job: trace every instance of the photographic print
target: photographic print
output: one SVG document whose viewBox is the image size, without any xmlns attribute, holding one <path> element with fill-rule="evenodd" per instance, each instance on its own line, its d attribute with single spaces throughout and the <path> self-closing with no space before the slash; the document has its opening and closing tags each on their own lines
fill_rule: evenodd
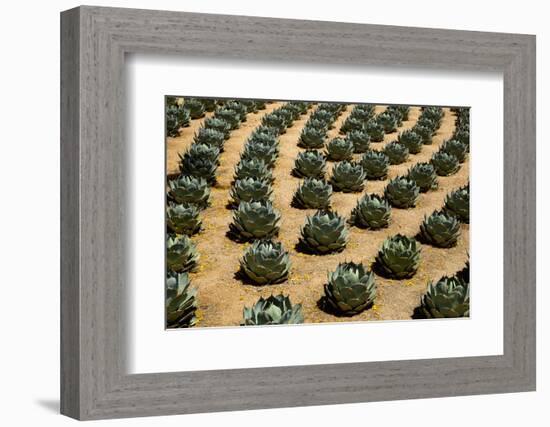
<svg viewBox="0 0 550 427">
<path fill-rule="evenodd" d="M 470 317 L 469 290 L 469 108 L 464 106 L 426 106 L 244 99 L 220 99 L 180 96 L 165 96 L 166 145 L 166 328 L 255 326 L 261 325 Z"/>
</svg>

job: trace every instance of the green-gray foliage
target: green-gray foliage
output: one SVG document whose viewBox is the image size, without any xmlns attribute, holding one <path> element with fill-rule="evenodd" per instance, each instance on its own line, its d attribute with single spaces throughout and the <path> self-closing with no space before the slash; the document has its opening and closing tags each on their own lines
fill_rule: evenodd
<svg viewBox="0 0 550 427">
<path fill-rule="evenodd" d="M 339 252 L 343 250 L 347 244 L 349 236 L 349 231 L 343 218 L 335 212 L 331 211 L 323 211 L 319 210 L 313 215 L 307 215 L 305 224 L 301 229 L 300 242 L 304 249 L 317 254 L 323 254 L 333 252 Z"/>
<path fill-rule="evenodd" d="M 389 225 L 391 214 L 391 207 L 387 200 L 380 196 L 375 194 L 366 194 L 358 200 L 356 205 L 352 211 L 350 217 L 350 224 L 357 226 L 361 228 L 376 229 L 387 227 Z"/>
<path fill-rule="evenodd" d="M 405 209 L 411 208 L 415 206 L 419 193 L 419 188 L 414 181 L 402 176 L 400 176 L 389 181 L 384 191 L 384 196 L 393 207 Z"/>
<path fill-rule="evenodd" d="M 316 150 L 306 150 L 298 154 L 295 161 L 294 168 L 292 172 L 294 176 L 301 178 L 312 178 L 323 179 L 326 172 L 326 162 L 322 154 Z"/>
<path fill-rule="evenodd" d="M 240 262 L 242 273 L 246 275 L 251 281 L 258 285 L 274 284 L 284 282 L 288 277 L 290 271 L 291 265 L 289 253 L 286 251 L 280 242 L 276 243 L 270 240 L 257 240 L 250 246 L 246 250 Z"/>
<path fill-rule="evenodd" d="M 233 221 L 230 225 L 230 232 L 237 240 L 246 241 L 274 237 L 279 231 L 279 224 L 281 216 L 279 212 L 274 209 L 270 201 L 258 201 L 246 202 L 242 201 L 233 213 Z"/>
<path fill-rule="evenodd" d="M 313 178 L 306 178 L 303 182 L 297 189 L 294 195 L 293 201 L 293 205 L 297 207 L 311 209 L 327 209 L 330 205 L 330 200 L 332 193 L 332 186 L 324 181 Z"/>
<path fill-rule="evenodd" d="M 328 283 L 324 286 L 325 294 L 323 301 L 326 307 L 335 313 L 348 316 L 352 316 L 361 312 L 373 305 L 376 295 L 376 286 L 374 273 L 368 270 L 360 263 L 349 262 L 339 263 L 335 271 L 328 273 Z"/>
<path fill-rule="evenodd" d="M 409 152 L 408 148 L 404 145 L 396 141 L 388 143 L 385 147 L 383 151 L 388 158 L 391 165 L 395 165 L 400 164 L 406 161 L 409 156 Z"/>
<path fill-rule="evenodd" d="M 354 149 L 353 148 L 353 144 L 350 140 L 341 138 L 334 138 L 327 144 L 326 149 L 326 156 L 328 160 L 337 161 L 347 160 L 351 160 L 353 156 Z"/>
<path fill-rule="evenodd" d="M 454 275 L 453 277 L 442 277 L 435 285 L 430 282 L 426 293 L 421 299 L 420 310 L 424 318 L 448 318 L 469 317 L 469 284 Z"/>
<path fill-rule="evenodd" d="M 438 184 L 434 166 L 430 163 L 423 162 L 421 163 L 417 163 L 410 168 L 406 176 L 410 180 L 414 181 L 419 188 L 421 192 L 426 192 L 432 189 L 437 188 Z"/>
<path fill-rule="evenodd" d="M 385 153 L 380 151 L 372 150 L 368 150 L 361 158 L 361 164 L 366 174 L 367 179 L 375 180 L 379 180 L 383 179 L 387 176 L 389 165 L 389 159 Z"/>
<path fill-rule="evenodd" d="M 420 263 L 420 257 L 421 251 L 420 246 L 416 240 L 400 234 L 387 238 L 383 243 L 381 248 L 376 257 L 376 267 L 380 273 L 391 278 L 398 279 L 411 278 L 416 272 Z"/>
<path fill-rule="evenodd" d="M 448 176 L 456 173 L 460 168 L 460 164 L 456 156 L 452 154 L 442 151 L 438 151 L 432 156 L 431 163 L 434 167 L 437 175 L 442 176 Z"/>
<path fill-rule="evenodd" d="M 245 307 L 243 311 L 243 319 L 242 326 L 266 325 L 287 324 L 299 324 L 304 322 L 301 304 L 292 305 L 290 298 L 281 294 L 276 296 L 272 295 L 265 299 L 262 296 L 251 308 Z"/>
<path fill-rule="evenodd" d="M 245 177 L 247 178 L 238 179 L 234 182 L 230 191 L 230 195 L 232 199 L 232 204 L 237 207 L 242 201 L 246 202 L 255 201 L 269 200 L 272 194 L 272 190 L 270 182 L 263 179 L 251 177 Z"/>
<path fill-rule="evenodd" d="M 203 178 L 191 176 L 179 176 L 178 178 L 168 181 L 168 197 L 177 203 L 183 203 L 194 204 L 201 208 L 205 208 L 208 204 L 210 193 L 210 188 L 206 180 Z"/>
<path fill-rule="evenodd" d="M 182 272 L 195 271 L 198 265 L 199 255 L 197 251 L 196 246 L 187 235 L 173 236 L 167 235 L 166 254 L 167 269 L 175 272 Z"/>
<path fill-rule="evenodd" d="M 349 162 L 350 161 L 343 161 L 334 165 L 330 181 L 334 191 L 341 191 L 345 193 L 362 191 L 364 187 L 364 183 L 366 175 L 361 164 Z"/>
<path fill-rule="evenodd" d="M 169 203 L 168 205 L 166 217 L 168 227 L 174 232 L 178 234 L 185 234 L 190 236 L 200 231 L 201 225 L 200 210 L 195 204 L 177 204 Z"/>
<path fill-rule="evenodd" d="M 169 272 L 166 281 L 166 299 L 165 303 L 167 328 L 186 328 L 194 326 L 197 322 L 196 314 L 197 306 L 196 296 L 197 288 L 191 288 L 188 273 L 177 273 Z"/>
<path fill-rule="evenodd" d="M 455 246 L 460 235 L 460 225 L 457 219 L 452 215 L 447 214 L 442 211 L 435 211 L 429 216 L 425 217 L 420 226 L 420 234 L 424 242 L 428 243 L 436 247 L 447 248 Z"/>
</svg>

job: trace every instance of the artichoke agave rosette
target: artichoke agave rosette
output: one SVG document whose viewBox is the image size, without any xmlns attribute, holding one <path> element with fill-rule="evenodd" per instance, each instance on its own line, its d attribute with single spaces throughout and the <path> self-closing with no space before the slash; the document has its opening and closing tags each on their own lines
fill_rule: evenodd
<svg viewBox="0 0 550 427">
<path fill-rule="evenodd" d="M 190 204 L 194 204 L 202 209 L 208 206 L 208 204 L 210 193 L 210 188 L 207 182 L 204 178 L 191 176 L 179 176 L 178 178 L 168 181 L 168 197 L 176 203 Z"/>
<path fill-rule="evenodd" d="M 288 277 L 290 271 L 291 265 L 289 253 L 284 248 L 281 242 L 276 243 L 270 240 L 256 240 L 252 245 L 248 247 L 240 261 L 241 271 L 252 281 L 258 285 L 274 284 L 284 282 Z"/>
<path fill-rule="evenodd" d="M 272 295 L 265 299 L 262 297 L 250 308 L 244 306 L 243 313 L 243 319 L 242 326 L 272 325 L 281 324 L 299 324 L 304 322 L 301 304 L 292 305 L 289 297 L 281 294 L 276 296 Z"/>
<path fill-rule="evenodd" d="M 292 172 L 294 176 L 301 178 L 311 178 L 322 179 L 325 177 L 326 169 L 326 162 L 322 154 L 316 150 L 306 150 L 298 154 L 295 161 L 294 168 Z"/>
<path fill-rule="evenodd" d="M 332 186 L 324 181 L 313 178 L 306 178 L 303 182 L 297 189 L 294 195 L 293 201 L 293 205 L 300 208 L 311 209 L 327 209 L 330 205 L 330 200 L 332 193 Z"/>
<path fill-rule="evenodd" d="M 197 251 L 196 246 L 187 235 L 173 236 L 167 236 L 166 255 L 167 268 L 175 272 L 184 272 L 195 271 L 198 266 L 199 255 Z"/>
<path fill-rule="evenodd" d="M 400 234 L 387 238 L 383 243 L 381 248 L 376 257 L 376 266 L 379 272 L 388 277 L 398 279 L 410 278 L 415 274 L 419 267 L 421 250 L 420 246 L 416 240 Z"/>
<path fill-rule="evenodd" d="M 404 209 L 406 209 L 414 207 L 418 198 L 420 190 L 416 183 L 404 176 L 400 176 L 389 181 L 385 188 L 384 193 L 385 197 L 393 207 Z"/>
<path fill-rule="evenodd" d="M 350 224 L 354 225 L 361 228 L 376 229 L 384 228 L 389 225 L 391 214 L 391 207 L 387 200 L 380 196 L 375 194 L 365 194 L 362 198 L 358 200 L 356 205 L 352 211 L 350 217 Z"/>
<path fill-rule="evenodd" d="M 353 156 L 354 151 L 353 144 L 350 140 L 341 138 L 334 138 L 327 144 L 326 149 L 326 156 L 328 160 L 335 161 L 351 160 Z"/>
<path fill-rule="evenodd" d="M 447 248 L 455 246 L 460 235 L 460 225 L 457 219 L 452 215 L 447 214 L 443 211 L 435 211 L 429 216 L 425 217 L 420 226 L 420 233 L 424 241 L 436 247 Z"/>
<path fill-rule="evenodd" d="M 230 225 L 230 231 L 233 236 L 240 240 L 247 241 L 251 240 L 269 238 L 278 234 L 281 215 L 272 205 L 270 201 L 253 201 L 251 202 L 241 202 L 233 214 L 233 221 Z"/>
<path fill-rule="evenodd" d="M 342 251 L 348 243 L 349 233 L 345 220 L 337 213 L 332 211 L 323 211 L 319 210 L 313 215 L 306 216 L 306 221 L 301 230 L 300 242 L 304 248 L 313 253 L 322 254 Z"/>
<path fill-rule="evenodd" d="M 326 306 L 336 313 L 348 316 L 352 316 L 361 312 L 370 307 L 374 302 L 376 295 L 376 286 L 374 273 L 366 270 L 362 263 L 357 264 L 353 262 L 345 262 L 338 265 L 335 271 L 328 273 L 328 282 L 324 288 L 325 291 L 324 302 Z"/>
<path fill-rule="evenodd" d="M 469 312 L 470 308 L 469 303 L 469 283 L 464 282 L 461 278 L 455 276 L 451 277 L 443 277 L 435 284 L 429 283 L 427 292 L 421 299 L 420 309 L 425 318 L 448 318 L 469 317 Z"/>
<path fill-rule="evenodd" d="M 177 273 L 169 272 L 166 281 L 166 299 L 165 303 L 166 313 L 166 324 L 167 328 L 186 328 L 194 326 L 197 322 L 196 314 L 197 306 L 196 296 L 197 288 L 191 288 L 188 273 Z"/>
<path fill-rule="evenodd" d="M 348 161 L 343 161 L 334 165 L 330 181 L 334 191 L 340 191 L 345 193 L 358 192 L 362 191 L 364 187 L 364 182 L 366 178 L 366 175 L 361 164 L 355 163 Z"/>
</svg>

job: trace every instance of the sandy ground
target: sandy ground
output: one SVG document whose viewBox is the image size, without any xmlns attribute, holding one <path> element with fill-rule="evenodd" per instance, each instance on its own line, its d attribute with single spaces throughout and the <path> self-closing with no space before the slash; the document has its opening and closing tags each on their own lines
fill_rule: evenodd
<svg viewBox="0 0 550 427">
<path fill-rule="evenodd" d="M 443 250 L 423 244 L 420 268 L 411 280 L 392 280 L 376 276 L 378 289 L 375 304 L 371 309 L 352 317 L 336 317 L 319 309 L 317 303 L 324 293 L 327 271 L 332 270 L 342 261 L 362 262 L 370 266 L 385 237 L 400 233 L 414 237 L 424 216 L 441 207 L 447 193 L 467 183 L 469 178 L 469 164 L 467 159 L 457 174 L 449 177 L 439 177 L 439 188 L 420 195 L 417 206 L 410 210 L 392 209 L 392 224 L 386 229 L 374 231 L 351 227 L 349 245 L 342 253 L 320 256 L 302 254 L 294 249 L 307 214 L 311 214 L 315 210 L 298 210 L 289 205 L 300 180 L 290 175 L 295 157 L 302 149 L 297 146 L 299 135 L 314 107 L 280 137 L 281 152 L 274 170 L 274 206 L 281 212 L 282 218 L 279 239 L 291 254 L 292 268 L 289 280 L 282 284 L 263 287 L 243 284 L 235 275 L 239 268 L 239 260 L 247 244 L 236 243 L 225 236 L 233 214 L 226 208 L 234 168 L 247 137 L 260 122 L 264 114 L 278 107 L 281 103 L 268 104 L 266 110 L 249 115 L 247 121 L 237 130 L 232 132 L 218 170 L 218 184 L 213 189 L 211 199 L 212 205 L 203 212 L 204 231 L 193 237 L 201 254 L 200 270 L 191 276 L 192 284 L 198 288 L 199 314 L 199 326 L 225 326 L 240 325 L 244 305 L 250 306 L 261 296 L 282 293 L 289 295 L 292 302 L 302 304 L 306 323 L 352 321 L 410 319 L 429 280 L 436 280 L 443 275 L 454 273 L 463 267 L 469 246 L 469 225 L 461 225 L 461 236 L 456 247 Z M 442 142 L 450 137 L 454 129 L 454 115 L 446 108 L 443 122 L 431 146 L 424 146 L 421 153 L 414 155 L 404 164 L 390 166 L 389 179 L 405 173 L 413 164 L 429 160 Z M 167 174 L 177 172 L 177 153 L 183 151 L 192 141 L 192 136 L 203 120 L 194 120 L 189 128 L 185 128 L 179 138 L 167 138 Z M 347 217 L 362 194 L 332 193 L 332 208 Z M 420 114 L 420 108 L 412 108 L 409 118 L 397 132 L 386 135 L 383 142 L 371 144 L 371 148 L 379 150 L 387 143 L 396 139 L 399 132 L 412 127 Z M 363 193 L 382 193 L 387 181 L 367 181 Z M 339 128 L 352 109 L 351 104 L 335 123 L 335 128 L 329 132 L 329 137 L 337 137 Z M 385 110 L 386 106 L 376 106 L 376 114 Z M 328 171 L 333 167 L 329 161 Z"/>
</svg>

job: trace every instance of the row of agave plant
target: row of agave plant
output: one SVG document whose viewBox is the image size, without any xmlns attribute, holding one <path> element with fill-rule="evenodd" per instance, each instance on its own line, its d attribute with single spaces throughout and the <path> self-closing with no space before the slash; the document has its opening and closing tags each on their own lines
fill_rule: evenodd
<svg viewBox="0 0 550 427">
<path fill-rule="evenodd" d="M 369 308 L 374 304 L 376 296 L 375 272 L 385 277 L 396 279 L 404 279 L 413 277 L 419 268 L 421 255 L 420 243 L 414 238 L 398 234 L 386 239 L 381 246 L 371 271 L 361 263 L 349 262 L 340 263 L 334 271 L 329 272 L 327 282 L 324 286 L 324 294 L 319 302 L 319 306 L 326 311 L 338 316 L 353 316 Z M 453 277 L 443 277 L 434 284 L 429 282 L 428 288 L 413 316 L 426 318 L 461 317 L 469 315 L 469 263 Z M 420 228 L 420 239 L 437 247 L 449 247 L 456 244 L 460 228 L 459 222 L 469 222 L 469 188 L 466 186 L 450 193 L 446 198 L 444 208 L 425 218 Z M 306 242 L 319 253 L 325 253 L 342 250 L 347 242 L 348 234 L 344 221 L 334 213 L 318 211 L 302 229 L 302 239 L 309 235 L 312 239 Z M 250 308 L 245 308 L 245 325 L 269 324 L 302 323 L 304 319 L 300 304 L 292 306 L 288 297 L 281 294 L 260 300 Z M 288 253 L 266 241 L 256 241 L 253 246 L 261 253 L 261 262 L 264 266 L 262 282 L 266 283 L 266 271 L 272 273 L 277 272 L 274 277 L 286 276 L 290 267 Z M 370 218 L 365 218 L 369 226 L 387 226 L 386 210 L 382 209 L 381 215 L 374 225 Z M 327 238 L 321 242 L 316 238 L 315 230 L 321 231 L 322 227 L 322 234 L 316 235 Z M 368 201 L 378 196 L 365 196 Z"/>
<path fill-rule="evenodd" d="M 215 183 L 220 154 L 224 151 L 224 145 L 232 130 L 236 129 L 247 120 L 247 114 L 252 113 L 265 108 L 265 102 L 250 100 L 216 102 L 215 100 L 199 99 L 186 99 L 182 105 L 194 113 L 194 117 L 199 118 L 208 110 L 210 105 L 214 105 L 213 116 L 206 119 L 203 125 L 194 136 L 193 142 L 187 151 L 180 155 L 180 176 L 168 182 L 168 205 L 166 217 L 168 232 L 166 247 L 167 276 L 166 285 L 166 305 L 167 327 L 172 328 L 191 327 L 197 323 L 196 312 L 197 308 L 196 289 L 190 286 L 190 279 L 188 273 L 196 271 L 198 267 L 199 255 L 195 244 L 190 237 L 202 229 L 201 212 L 209 205 L 210 189 Z"/>
</svg>

